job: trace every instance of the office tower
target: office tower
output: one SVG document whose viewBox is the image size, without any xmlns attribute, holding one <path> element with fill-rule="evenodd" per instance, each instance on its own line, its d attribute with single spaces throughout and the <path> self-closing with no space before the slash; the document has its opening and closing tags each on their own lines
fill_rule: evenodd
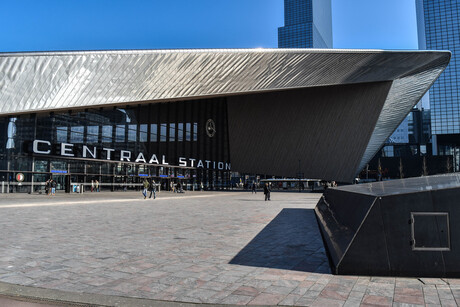
<svg viewBox="0 0 460 307">
<path fill-rule="evenodd" d="M 332 48 L 332 27 L 331 0 L 284 0 L 284 6 L 285 26 L 278 28 L 278 48 Z"/>
<path fill-rule="evenodd" d="M 460 32 L 460 1 L 456 0 L 416 0 L 417 18 L 419 41 L 419 48 L 431 50 L 450 50 L 453 54 L 449 65 L 430 90 L 429 96 L 430 100 L 433 154 L 454 155 L 453 170 L 459 170 L 460 150 Z"/>
</svg>

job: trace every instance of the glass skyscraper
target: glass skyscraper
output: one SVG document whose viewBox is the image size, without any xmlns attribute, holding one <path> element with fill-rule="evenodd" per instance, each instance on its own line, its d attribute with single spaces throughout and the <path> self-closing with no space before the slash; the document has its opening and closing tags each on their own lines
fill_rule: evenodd
<svg viewBox="0 0 460 307">
<path fill-rule="evenodd" d="M 332 23 L 331 0 L 284 0 L 284 6 L 285 26 L 278 28 L 278 48 L 332 48 Z"/>
<path fill-rule="evenodd" d="M 419 38 L 419 48 L 433 50 L 450 50 L 452 54 L 451 62 L 445 71 L 434 84 L 430 90 L 429 98 L 430 100 L 433 154 L 446 154 L 454 156 L 453 166 L 459 171 L 460 149 L 460 32 L 460 0 L 416 0 L 418 32 Z"/>
</svg>

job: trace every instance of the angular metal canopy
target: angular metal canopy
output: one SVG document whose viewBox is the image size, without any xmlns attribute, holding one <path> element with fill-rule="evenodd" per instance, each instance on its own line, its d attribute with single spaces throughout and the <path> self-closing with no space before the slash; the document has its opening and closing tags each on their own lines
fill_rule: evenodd
<svg viewBox="0 0 460 307">
<path fill-rule="evenodd" d="M 149 50 L 15 53 L 0 53 L 0 115 L 5 115 L 76 108 L 97 107 L 111 105 L 148 102 L 163 102 L 214 96 L 223 96 L 350 84 L 356 84 L 388 81 L 392 83 L 356 173 L 362 169 L 446 67 L 450 59 L 450 53 L 441 51 L 412 51 L 283 49 L 230 49 L 226 50 Z"/>
</svg>

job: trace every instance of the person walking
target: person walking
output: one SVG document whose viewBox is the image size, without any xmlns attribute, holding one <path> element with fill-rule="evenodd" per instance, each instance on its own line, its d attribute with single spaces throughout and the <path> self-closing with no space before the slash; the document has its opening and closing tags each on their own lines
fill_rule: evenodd
<svg viewBox="0 0 460 307">
<path fill-rule="evenodd" d="M 99 181 L 97 180 L 95 180 L 95 184 L 96 192 L 97 192 L 101 191 L 99 189 Z"/>
<path fill-rule="evenodd" d="M 50 185 L 50 179 L 48 179 L 45 183 L 45 191 L 48 196 L 49 196 L 51 192 Z"/>
<path fill-rule="evenodd" d="M 91 180 L 91 192 L 95 191 L 94 190 L 94 185 L 95 187 L 94 180 Z"/>
<path fill-rule="evenodd" d="M 153 199 L 157 198 L 156 197 L 156 186 L 155 181 L 151 178 L 149 178 L 149 186 L 148 188 L 150 192 L 149 198 L 152 198 L 152 193 L 153 195 Z"/>
<path fill-rule="evenodd" d="M 270 188 L 267 182 L 264 187 L 265 202 L 266 201 L 268 201 L 266 200 L 270 201 Z"/>
<path fill-rule="evenodd" d="M 51 188 L 51 195 L 54 196 L 55 196 L 56 184 L 56 183 L 52 178 L 50 182 Z"/>
<path fill-rule="evenodd" d="M 149 183 L 147 179 L 145 178 L 143 182 L 143 189 L 142 193 L 144 197 L 145 200 L 147 196 L 147 191 L 149 187 Z"/>
<path fill-rule="evenodd" d="M 256 193 L 254 194 L 258 193 L 256 191 L 256 184 L 257 183 L 253 182 L 252 187 L 252 192 L 253 194 Z"/>
</svg>

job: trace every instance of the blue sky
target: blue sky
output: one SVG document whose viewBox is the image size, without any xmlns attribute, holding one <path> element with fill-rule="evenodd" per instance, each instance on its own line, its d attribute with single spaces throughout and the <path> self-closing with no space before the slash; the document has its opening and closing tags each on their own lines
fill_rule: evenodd
<svg viewBox="0 0 460 307">
<path fill-rule="evenodd" d="M 0 0 L 0 52 L 63 50 L 137 49 L 204 48 L 277 48 L 277 28 L 284 25 L 283 10 L 283 0 L 104 0 Z M 332 0 L 334 43 L 334 48 L 417 49 L 417 38 L 414 0 Z"/>
</svg>

